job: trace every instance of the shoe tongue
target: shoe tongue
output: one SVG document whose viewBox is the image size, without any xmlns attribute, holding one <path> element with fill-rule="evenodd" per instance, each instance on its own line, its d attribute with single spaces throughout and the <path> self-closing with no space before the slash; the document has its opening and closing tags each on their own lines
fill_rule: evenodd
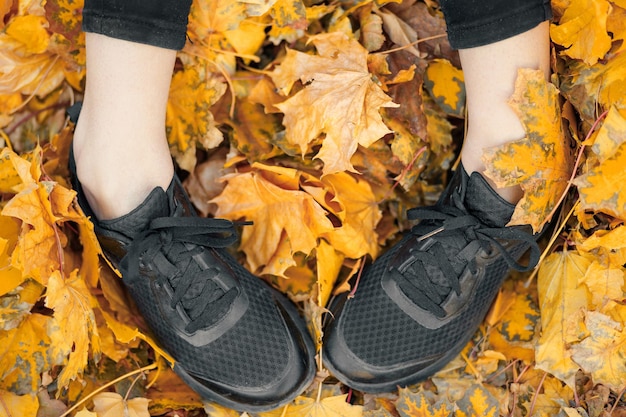
<svg viewBox="0 0 626 417">
<path fill-rule="evenodd" d="M 98 221 L 100 227 L 121 233 L 131 238 L 136 234 L 146 229 L 151 221 L 156 218 L 169 216 L 170 212 L 170 207 L 168 193 L 159 187 L 155 187 L 151 192 L 139 206 L 125 215 L 111 220 Z"/>
<path fill-rule="evenodd" d="M 465 205 L 469 212 L 488 226 L 497 227 L 504 227 L 510 220 L 514 212 L 515 206 L 505 200 L 498 194 L 495 191 L 481 174 L 477 172 L 473 172 L 469 178 L 467 185 L 467 190 L 465 196 Z"/>
</svg>

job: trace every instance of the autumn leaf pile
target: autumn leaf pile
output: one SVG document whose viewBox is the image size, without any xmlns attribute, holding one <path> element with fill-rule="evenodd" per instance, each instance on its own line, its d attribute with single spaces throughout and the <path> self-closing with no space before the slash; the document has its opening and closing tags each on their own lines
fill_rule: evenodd
<svg viewBox="0 0 626 417">
<path fill-rule="evenodd" d="M 166 126 L 171 148 L 193 202 L 204 215 L 254 222 L 243 229 L 238 253 L 246 268 L 287 293 L 301 308 L 320 347 L 325 306 L 334 294 L 347 291 L 364 266 L 388 247 L 409 225 L 404 214 L 407 208 L 433 203 L 443 188 L 460 149 L 464 124 L 464 87 L 457 54 L 448 46 L 442 17 L 435 0 L 374 1 L 216 0 L 193 2 L 186 46 L 179 56 L 172 82 Z M 526 127 L 527 137 L 484 153 L 488 176 L 501 185 L 520 184 L 526 193 L 513 215 L 512 224 L 530 223 L 536 231 L 552 220 L 551 232 L 542 243 L 546 249 L 537 272 L 510 277 L 473 341 L 446 368 L 427 381 L 392 394 L 372 396 L 344 388 L 320 366 L 317 381 L 288 407 L 261 416 L 626 416 L 626 305 L 624 301 L 626 250 L 626 84 L 626 2 L 622 0 L 554 0 L 552 80 L 548 85 L 534 70 L 521 70 L 510 103 Z M 92 227 L 76 203 L 67 168 L 72 129 L 64 110 L 80 99 L 85 76 L 84 34 L 80 33 L 81 0 L 8 0 L 0 2 L 0 343 L 0 416 L 239 416 L 233 411 L 202 401 L 169 370 L 169 357 L 150 337 L 113 271 L 102 261 Z"/>
</svg>

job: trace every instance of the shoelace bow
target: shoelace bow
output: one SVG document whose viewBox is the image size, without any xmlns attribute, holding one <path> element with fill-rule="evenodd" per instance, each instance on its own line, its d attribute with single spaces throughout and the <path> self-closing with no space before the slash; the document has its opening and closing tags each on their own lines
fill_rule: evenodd
<svg viewBox="0 0 626 417">
<path fill-rule="evenodd" d="M 445 317 L 446 313 L 440 304 L 446 298 L 450 291 L 460 294 L 459 274 L 451 265 L 463 266 L 468 265 L 472 274 L 476 274 L 476 256 L 481 248 L 489 255 L 496 249 L 510 268 L 523 272 L 532 269 L 539 260 L 540 250 L 534 238 L 529 234 L 517 228 L 509 227 L 490 227 L 468 212 L 457 199 L 454 206 L 441 206 L 417 208 L 410 209 L 407 214 L 409 219 L 425 221 L 435 225 L 435 229 L 424 235 L 418 235 L 414 226 L 413 232 L 422 243 L 421 247 L 410 250 L 410 256 L 397 268 L 405 288 L 411 288 L 411 298 L 423 308 L 438 317 Z M 520 264 L 498 240 L 509 241 L 516 241 L 527 244 L 530 248 L 530 258 L 527 265 Z M 441 240 L 461 232 L 467 243 L 455 256 L 446 253 Z M 434 266 L 441 274 L 437 282 L 427 271 L 427 265 Z"/>
<path fill-rule="evenodd" d="M 206 247 L 223 248 L 233 244 L 238 238 L 234 225 L 251 224 L 246 222 L 234 223 L 228 220 L 193 217 L 163 217 L 152 220 L 148 228 L 134 238 L 125 257 L 120 264 L 120 269 L 131 276 L 138 276 L 141 262 L 147 263 L 152 262 L 158 270 L 157 278 L 162 285 L 169 285 L 173 290 L 170 306 L 175 309 L 180 303 L 190 319 L 186 326 L 186 331 L 192 333 L 204 327 L 210 322 L 215 322 L 220 315 L 224 314 L 238 293 L 238 288 L 231 288 L 224 292 L 212 279 L 217 277 L 217 273 L 210 275 L 210 271 L 202 270 L 193 258 L 204 251 Z M 183 297 L 190 291 L 194 291 L 194 298 L 190 300 Z"/>
</svg>

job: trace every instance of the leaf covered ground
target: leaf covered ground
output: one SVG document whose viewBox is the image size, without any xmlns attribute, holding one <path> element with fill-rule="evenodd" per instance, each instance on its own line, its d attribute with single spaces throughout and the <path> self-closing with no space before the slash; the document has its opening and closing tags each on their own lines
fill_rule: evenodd
<svg viewBox="0 0 626 417">
<path fill-rule="evenodd" d="M 301 308 L 320 347 L 324 307 L 335 294 L 351 290 L 354 277 L 408 228 L 405 209 L 435 202 L 455 164 L 464 131 L 464 87 L 457 54 L 448 45 L 441 13 L 435 0 L 374 1 L 216 0 L 193 2 L 186 47 L 179 55 L 172 83 L 166 126 L 171 148 L 193 202 L 203 215 L 254 221 L 243 229 L 238 255 L 246 267 L 290 296 Z M 543 239 L 544 255 L 536 272 L 510 276 L 473 341 L 443 370 L 425 382 L 388 394 L 373 396 L 347 389 L 320 366 L 317 381 L 291 405 L 259 416 L 626 416 L 626 314 L 624 266 L 626 259 L 626 169 L 626 2 L 622 0 L 554 0 L 552 84 L 532 70 L 521 70 L 510 103 L 525 125 L 527 137 L 484 153 L 488 176 L 500 184 L 520 184 L 526 192 L 512 219 L 512 224 L 529 223 L 538 231 L 551 218 L 553 234 Z M 0 328 L 0 416 L 48 417 L 173 416 L 240 416 L 237 412 L 203 402 L 169 370 L 168 356 L 150 336 L 116 276 L 102 260 L 92 227 L 78 206 L 66 170 L 72 129 L 64 111 L 81 97 L 85 74 L 84 35 L 80 32 L 81 0 L 6 0 L 0 2 Z M 289 219 L 274 215 L 288 210 Z"/>
</svg>

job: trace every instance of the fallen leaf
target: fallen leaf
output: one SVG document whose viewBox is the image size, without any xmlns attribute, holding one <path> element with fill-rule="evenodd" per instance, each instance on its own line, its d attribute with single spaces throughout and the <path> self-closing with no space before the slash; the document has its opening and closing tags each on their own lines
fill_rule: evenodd
<svg viewBox="0 0 626 417">
<path fill-rule="evenodd" d="M 37 397 L 33 395 L 25 395 L 19 396 L 11 392 L 0 389 L 0 417 L 12 417 L 16 416 L 25 417 L 37 417 L 38 413 L 39 403 Z"/>
<path fill-rule="evenodd" d="M 442 59 L 436 59 L 429 62 L 429 64 L 424 75 L 424 86 L 431 96 L 445 113 L 458 117 L 463 117 L 465 113 L 465 89 L 463 72 L 451 64 L 450 61 Z"/>
<path fill-rule="evenodd" d="M 598 212 L 602 212 L 621 219 L 626 219 L 626 193 L 622 186 L 626 180 L 626 171 L 623 169 L 626 163 L 626 143 L 622 143 L 615 151 L 613 155 L 600 164 L 590 169 L 587 173 L 577 177 L 574 181 L 578 188 L 581 202 L 581 209 L 592 210 Z"/>
<path fill-rule="evenodd" d="M 293 255 L 299 252 L 309 254 L 317 245 L 317 238 L 326 232 L 330 232 L 333 228 L 322 207 L 317 204 L 310 195 L 297 189 L 286 189 L 267 179 L 265 175 L 270 168 L 260 164 L 255 164 L 256 170 L 246 173 L 231 174 L 224 177 L 227 185 L 222 193 L 211 201 L 218 205 L 216 216 L 234 220 L 245 219 L 253 222 L 255 225 L 245 227 L 242 234 L 240 248 L 247 255 L 246 260 L 251 271 L 262 274 L 270 261 L 279 262 L 283 271 L 294 264 Z M 284 238 L 289 244 L 288 256 L 278 259 L 274 257 L 280 243 Z M 291 176 L 298 177 L 298 171 L 284 168 L 281 173 L 274 175 L 279 181 L 286 180 Z M 274 269 L 275 275 L 279 272 Z"/>
<path fill-rule="evenodd" d="M 272 17 L 272 23 L 271 28 L 268 34 L 268 40 L 277 46 L 282 41 L 289 43 L 293 43 L 304 35 L 308 26 L 308 21 L 313 18 L 308 16 L 308 10 L 301 0 L 276 0 L 272 6 L 269 12 Z"/>
<path fill-rule="evenodd" d="M 196 162 L 195 155 L 196 143 L 201 144 L 203 148 L 208 149 L 214 148 L 222 142 L 223 136 L 216 126 L 210 108 L 222 95 L 225 91 L 225 84 L 210 76 L 203 76 L 194 66 L 175 73 L 172 79 L 167 107 L 166 128 L 168 132 L 168 138 L 179 163 L 184 170 L 192 171 Z"/>
<path fill-rule="evenodd" d="M 30 314 L 22 321 L 18 327 L 7 331 L 0 331 L 0 338 L 3 342 L 0 346 L 0 388 L 9 390 L 18 394 L 31 394 L 37 392 L 41 382 L 41 373 L 63 363 L 70 352 L 59 348 L 63 345 L 60 339 L 61 332 L 58 325 L 52 318 L 38 314 Z"/>
<path fill-rule="evenodd" d="M 574 378 L 579 367 L 572 359 L 571 344 L 579 341 L 581 334 L 579 327 L 580 312 L 585 310 L 588 305 L 588 293 L 584 286 L 579 285 L 580 280 L 584 277 L 591 263 L 590 259 L 575 252 L 565 251 L 551 254 L 543 261 L 538 273 L 538 292 L 541 315 L 542 332 L 536 348 L 536 367 L 550 373 L 563 381 L 571 387 L 574 387 Z"/>
<path fill-rule="evenodd" d="M 626 371 L 626 331 L 620 323 L 616 322 L 604 314 L 594 311 L 588 311 L 586 315 L 585 323 L 590 335 L 579 343 L 572 346 L 572 359 L 586 372 L 591 374 L 595 383 L 603 384 L 617 392 L 625 387 Z"/>
<path fill-rule="evenodd" d="M 98 331 L 92 307 L 95 303 L 85 283 L 79 275 L 76 269 L 66 278 L 62 277 L 60 271 L 56 271 L 49 277 L 46 298 L 46 306 L 54 310 L 54 316 L 59 324 L 64 344 L 61 349 L 71 351 L 69 358 L 57 379 L 59 386 L 66 387 L 70 380 L 81 374 L 87 365 L 90 348 L 93 356 L 97 360 L 101 351 Z"/>
<path fill-rule="evenodd" d="M 94 411 L 98 417 L 150 417 L 150 414 L 148 410 L 148 399 L 144 398 L 134 398 L 127 400 L 117 393 L 107 392 L 101 392 L 93 397 Z"/>
<path fill-rule="evenodd" d="M 320 400 L 301 396 L 296 398 L 293 403 L 286 406 L 270 412 L 258 413 L 259 417 L 360 417 L 363 411 L 363 407 L 358 405 L 352 405 L 346 401 L 347 395 L 340 395 L 323 398 Z"/>
<path fill-rule="evenodd" d="M 461 400 L 457 401 L 458 410 L 456 411 L 455 416 L 460 417 L 480 416 L 487 417 L 495 417 L 499 416 L 499 404 L 496 398 L 486 389 L 481 385 L 475 385 L 469 389 L 465 396 Z"/>
<path fill-rule="evenodd" d="M 399 391 L 399 396 L 396 404 L 396 408 L 401 417 L 449 417 L 453 415 L 454 406 L 444 399 L 434 404 L 430 403 L 422 392 L 415 393 L 406 388 L 401 388 Z"/>
<path fill-rule="evenodd" d="M 397 106 L 371 79 L 367 66 L 367 51 L 357 42 L 338 32 L 313 36 L 310 41 L 317 49 L 319 55 L 311 55 L 289 49 L 283 63 L 270 74 L 276 85 L 284 94 L 288 94 L 295 80 L 301 80 L 305 87 L 283 102 L 276 105 L 285 115 L 283 123 L 286 128 L 286 136 L 288 141 L 299 146 L 303 155 L 307 152 L 308 144 L 320 135 L 325 134 L 321 148 L 316 157 L 324 162 L 324 175 L 346 170 L 354 171 L 350 159 L 359 145 L 367 147 L 391 131 L 383 122 L 379 110 L 383 107 L 393 107 Z"/>
<path fill-rule="evenodd" d="M 498 187 L 520 185 L 525 194 L 517 205 L 509 225 L 531 224 L 534 232 L 539 232 L 550 219 L 550 215 L 567 186 L 571 174 L 572 158 L 571 151 L 561 127 L 561 116 L 558 99 L 558 91 L 555 86 L 545 81 L 543 72 L 538 70 L 520 69 L 515 86 L 515 92 L 509 102 L 518 115 L 526 131 L 526 138 L 485 150 L 483 158 L 486 168 L 485 174 L 495 182 Z"/>
<path fill-rule="evenodd" d="M 571 58 L 580 59 L 589 65 L 593 65 L 607 53 L 611 46 L 611 39 L 607 32 L 606 26 L 608 14 L 610 7 L 609 2 L 605 0 L 572 0 L 557 25 L 552 24 L 550 32 L 553 41 L 567 48 L 563 53 Z"/>
</svg>

